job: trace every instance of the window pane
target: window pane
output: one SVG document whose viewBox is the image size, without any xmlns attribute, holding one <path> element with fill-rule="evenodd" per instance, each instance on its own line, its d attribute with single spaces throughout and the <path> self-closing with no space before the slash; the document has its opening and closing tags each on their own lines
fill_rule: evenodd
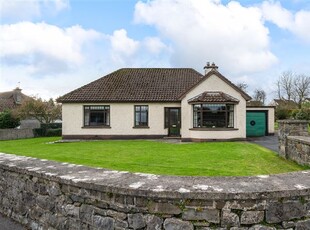
<svg viewBox="0 0 310 230">
<path fill-rule="evenodd" d="M 85 106 L 84 109 L 84 125 L 87 126 L 92 126 L 109 125 L 109 120 L 110 106 Z"/>
<path fill-rule="evenodd" d="M 234 116 L 234 113 L 232 112 L 228 112 L 228 119 L 227 123 L 229 128 L 233 128 L 234 126 L 234 118 L 233 120 Z"/>
<path fill-rule="evenodd" d="M 141 106 L 141 111 L 143 112 L 147 112 L 148 108 L 148 106 Z"/>
<path fill-rule="evenodd" d="M 201 114 L 200 111 L 194 111 L 194 125 L 193 123 L 194 127 L 201 127 L 200 118 Z"/>
<path fill-rule="evenodd" d="M 195 106 L 194 104 L 194 110 L 197 110 L 201 108 L 201 105 L 200 104 L 196 104 Z"/>
<path fill-rule="evenodd" d="M 90 111 L 85 109 L 84 114 L 84 125 L 87 126 L 89 125 L 90 113 Z"/>
<path fill-rule="evenodd" d="M 148 106 L 142 105 L 144 106 L 140 105 L 142 106 L 138 105 L 140 106 L 135 106 L 135 120 L 134 122 L 135 126 L 148 126 Z"/>
<path fill-rule="evenodd" d="M 234 117 L 233 113 L 234 105 L 218 104 L 202 104 L 200 105 L 194 105 L 193 108 L 193 125 L 194 127 L 215 128 L 227 128 L 225 127 L 233 128 L 234 123 L 233 118 Z"/>
<path fill-rule="evenodd" d="M 147 113 L 143 112 L 142 114 L 141 112 L 141 118 L 140 125 L 147 125 Z"/>
<path fill-rule="evenodd" d="M 227 105 L 227 110 L 233 111 L 234 109 L 234 105 Z"/>
<path fill-rule="evenodd" d="M 203 111 L 203 127 L 212 128 L 221 127 L 225 127 L 225 112 L 215 111 Z"/>
<path fill-rule="evenodd" d="M 135 116 L 135 126 L 139 126 L 140 124 L 140 113 L 136 113 Z"/>
</svg>

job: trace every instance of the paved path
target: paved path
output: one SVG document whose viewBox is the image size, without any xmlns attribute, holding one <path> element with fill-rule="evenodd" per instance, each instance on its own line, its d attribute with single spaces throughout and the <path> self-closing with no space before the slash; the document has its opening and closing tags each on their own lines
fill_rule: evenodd
<svg viewBox="0 0 310 230">
<path fill-rule="evenodd" d="M 275 136 L 270 136 L 258 137 L 248 138 L 247 140 L 250 142 L 258 144 L 267 148 L 273 151 L 278 152 L 278 135 L 273 135 Z"/>
<path fill-rule="evenodd" d="M 23 226 L 16 222 L 5 216 L 3 216 L 0 212 L 0 229 L 3 230 L 23 230 L 27 229 L 23 227 Z"/>
</svg>

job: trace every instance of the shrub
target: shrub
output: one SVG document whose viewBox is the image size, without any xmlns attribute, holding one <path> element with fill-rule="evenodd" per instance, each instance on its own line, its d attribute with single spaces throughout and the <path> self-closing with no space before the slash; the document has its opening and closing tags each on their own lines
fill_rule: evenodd
<svg viewBox="0 0 310 230">
<path fill-rule="evenodd" d="M 58 129 L 48 129 L 46 132 L 45 136 L 49 137 L 56 136 L 61 136 L 62 134 L 62 129 L 60 128 L 56 128 Z"/>
<path fill-rule="evenodd" d="M 35 138 L 36 137 L 46 137 L 57 136 L 61 136 L 62 134 L 62 123 L 49 123 L 47 124 L 41 124 L 41 127 L 33 130 Z"/>
<path fill-rule="evenodd" d="M 294 109 L 292 110 L 291 110 L 290 114 L 290 118 L 295 119 L 296 119 L 296 114 L 299 113 L 300 109 Z"/>
<path fill-rule="evenodd" d="M 37 128 L 33 129 L 34 136 L 37 137 L 44 137 L 46 134 L 46 130 L 42 128 Z"/>
<path fill-rule="evenodd" d="M 14 116 L 13 115 L 10 111 L 5 111 L 1 113 L 0 114 L 0 129 L 6 129 L 15 128 L 19 126 L 20 124 L 20 119 Z"/>
<path fill-rule="evenodd" d="M 49 129 L 57 129 L 62 128 L 62 123 L 52 123 L 44 124 L 45 123 L 41 124 L 41 128 L 46 129 L 46 130 Z"/>
<path fill-rule="evenodd" d="M 284 108 L 277 108 L 275 112 L 275 115 L 277 120 L 281 120 L 290 118 L 290 114 L 291 110 Z"/>
<path fill-rule="evenodd" d="M 310 109 L 301 109 L 295 114 L 294 118 L 300 120 L 310 120 Z"/>
</svg>

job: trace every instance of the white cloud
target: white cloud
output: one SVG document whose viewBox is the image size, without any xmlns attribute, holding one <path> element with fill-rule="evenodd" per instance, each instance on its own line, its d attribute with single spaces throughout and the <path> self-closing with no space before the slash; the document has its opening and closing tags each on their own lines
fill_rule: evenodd
<svg viewBox="0 0 310 230">
<path fill-rule="evenodd" d="M 127 35 L 127 31 L 123 29 L 114 31 L 111 35 L 103 34 L 93 30 L 87 30 L 79 26 L 73 26 L 66 28 L 62 28 L 52 25 L 44 23 L 21 22 L 9 25 L 0 25 L 0 59 L 1 63 L 0 78 L 0 91 L 7 91 L 15 88 L 18 82 L 21 82 L 21 87 L 26 94 L 31 95 L 37 95 L 46 99 L 51 97 L 55 98 L 91 81 L 119 68 L 127 67 L 156 66 L 167 66 L 168 61 L 165 54 L 166 48 L 159 38 L 153 37 L 142 39 L 141 41 L 135 40 Z M 158 52 L 155 56 L 153 52 Z"/>
<path fill-rule="evenodd" d="M 299 37 L 305 41 L 310 42 L 310 11 L 301 10 L 295 13 L 292 12 L 284 8 L 278 0 L 277 2 L 271 1 L 263 2 L 261 7 L 263 15 L 266 20 L 271 22 L 278 26 L 279 28 L 288 30 Z"/>
<path fill-rule="evenodd" d="M 139 42 L 132 39 L 127 36 L 127 32 L 125 29 L 122 29 L 114 31 L 112 36 L 110 36 L 110 39 L 113 51 L 114 52 L 120 55 L 122 55 L 129 56 L 134 54 L 137 50 L 139 46 Z"/>
<path fill-rule="evenodd" d="M 310 11 L 300 11 L 295 14 L 295 25 L 293 29 L 292 29 L 299 37 L 308 42 L 310 42 Z"/>
<path fill-rule="evenodd" d="M 272 22 L 280 27 L 280 28 L 285 29 L 292 28 L 293 26 L 293 18 L 294 20 L 292 13 L 286 9 L 285 9 L 282 7 L 280 2 L 274 2 L 276 3 L 265 1 L 262 5 L 262 11 L 265 19 Z"/>
<path fill-rule="evenodd" d="M 63 10 L 69 8 L 69 1 L 67 0 L 0 0 L 1 17 L 6 18 L 23 20 L 28 19 L 36 18 L 40 17 L 44 14 L 58 13 L 58 12 Z"/>
<path fill-rule="evenodd" d="M 51 2 L 54 4 L 54 5 L 56 9 L 56 11 L 59 11 L 69 8 L 69 0 L 46 0 L 44 1 Z"/>
<path fill-rule="evenodd" d="M 264 26 L 260 9 L 255 7 L 243 7 L 237 2 L 233 1 L 225 5 L 220 4 L 220 1 L 210 0 L 191 0 L 186 1 L 180 0 L 156 0 L 145 2 L 137 2 L 135 9 L 135 22 L 155 26 L 162 36 L 171 40 L 173 48 L 173 54 L 171 58 L 172 65 L 177 66 L 187 66 L 194 67 L 199 70 L 206 61 L 213 61 L 217 63 L 223 71 L 231 74 L 248 73 L 267 69 L 277 62 L 277 58 L 270 52 L 268 29 Z"/>
<path fill-rule="evenodd" d="M 146 37 L 143 42 L 145 47 L 147 48 L 147 50 L 154 54 L 158 54 L 164 50 L 168 49 L 168 47 L 161 41 L 159 37 Z"/>
<path fill-rule="evenodd" d="M 86 30 L 78 26 L 74 26 L 63 29 L 56 26 L 44 23 L 20 22 L 21 23 L 0 26 L 1 41 L 0 46 L 0 57 L 3 63 L 9 65 L 24 65 L 28 71 L 33 74 L 40 73 L 61 72 L 78 65 L 83 62 L 83 55 L 81 50 L 85 44 L 100 38 L 100 34 L 93 30 Z"/>
</svg>

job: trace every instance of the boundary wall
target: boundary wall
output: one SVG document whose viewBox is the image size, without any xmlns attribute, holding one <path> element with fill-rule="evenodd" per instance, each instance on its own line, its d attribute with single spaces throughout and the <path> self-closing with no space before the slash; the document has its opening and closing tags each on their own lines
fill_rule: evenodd
<svg viewBox="0 0 310 230">
<path fill-rule="evenodd" d="M 56 162 L 0 153 L 0 212 L 14 219 L 30 229 L 114 229 L 123 230 L 127 229 L 170 230 L 205 230 L 209 229 L 252 230 L 294 229 L 301 230 L 310 229 L 310 170 L 269 176 L 265 175 L 249 177 L 190 177 L 162 176 L 150 174 L 122 172 Z"/>
<path fill-rule="evenodd" d="M 34 136 L 33 129 L 0 129 L 0 140 L 12 140 L 16 139 L 33 138 Z"/>
<path fill-rule="evenodd" d="M 301 165 L 310 166 L 310 136 L 308 132 L 308 127 L 309 121 L 301 120 L 282 120 L 278 121 L 279 125 L 279 155 L 287 159 L 292 160 L 296 162 Z"/>
</svg>

